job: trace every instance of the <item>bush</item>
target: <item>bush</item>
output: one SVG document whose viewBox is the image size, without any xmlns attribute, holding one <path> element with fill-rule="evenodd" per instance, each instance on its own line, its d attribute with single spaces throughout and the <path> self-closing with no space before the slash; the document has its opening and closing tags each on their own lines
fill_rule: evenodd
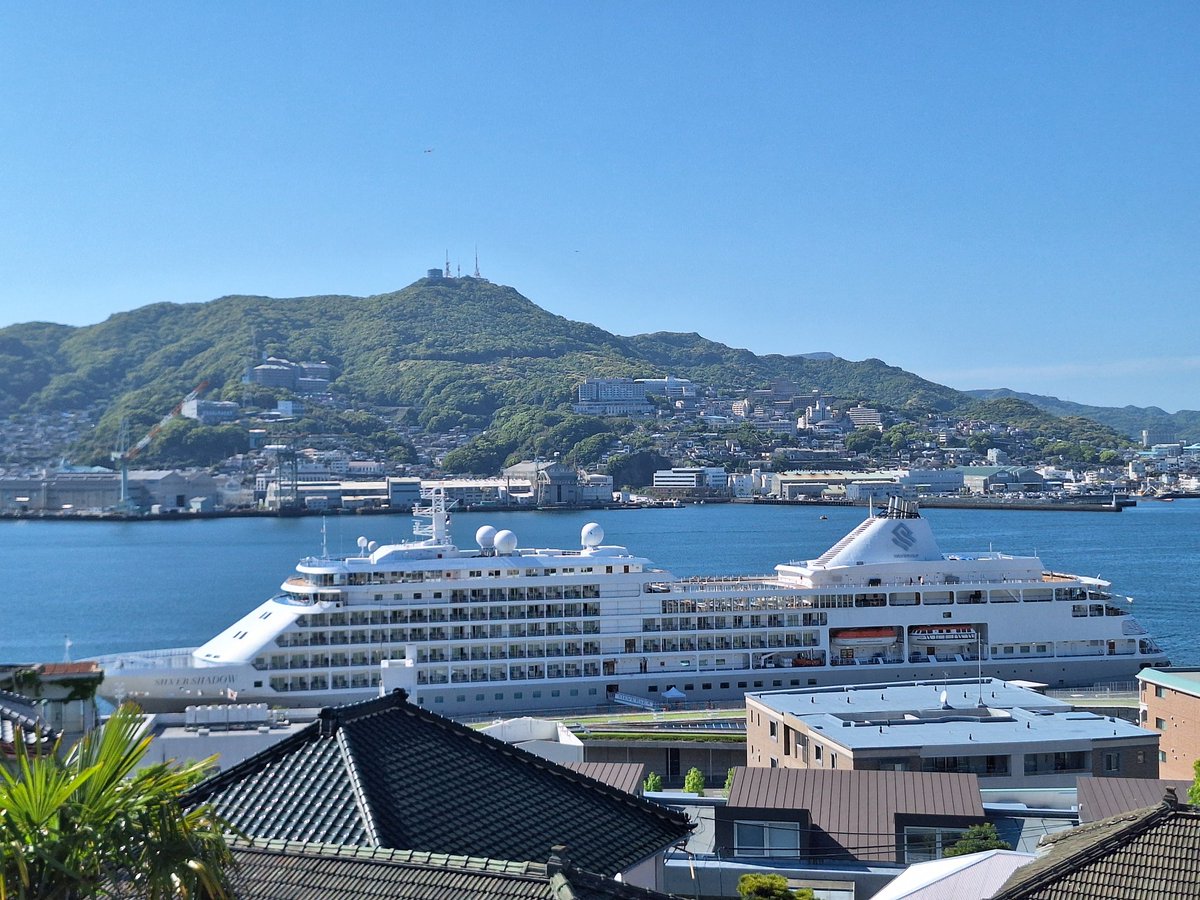
<svg viewBox="0 0 1200 900">
<path fill-rule="evenodd" d="M 743 875 L 738 879 L 737 888 L 739 896 L 745 900 L 813 900 L 814 894 L 810 888 L 801 888 L 794 891 L 788 888 L 786 877 L 776 874 L 751 873 Z"/>
<path fill-rule="evenodd" d="M 724 793 L 726 798 L 728 798 L 733 785 L 735 774 L 735 768 L 732 767 L 728 769 L 726 781 L 724 787 Z"/>
<path fill-rule="evenodd" d="M 662 791 L 663 787 L 662 777 L 658 774 L 654 772 L 650 772 L 647 776 L 643 783 L 643 791 L 649 793 Z"/>
<path fill-rule="evenodd" d="M 684 787 L 685 791 L 699 795 L 702 795 L 705 789 L 705 777 L 702 771 L 695 767 L 693 767 L 686 773 Z"/>
<path fill-rule="evenodd" d="M 949 857 L 979 852 L 992 849 L 1012 849 L 1010 844 L 1000 839 L 995 826 L 991 823 L 970 826 L 959 841 L 944 851 L 944 856 Z"/>
</svg>

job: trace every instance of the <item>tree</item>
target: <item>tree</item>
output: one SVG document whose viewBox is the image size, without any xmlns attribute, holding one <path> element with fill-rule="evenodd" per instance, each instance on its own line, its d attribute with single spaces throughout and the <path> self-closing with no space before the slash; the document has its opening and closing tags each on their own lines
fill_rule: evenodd
<svg viewBox="0 0 1200 900">
<path fill-rule="evenodd" d="M 702 771 L 698 767 L 693 767 L 686 773 L 684 788 L 686 792 L 702 795 L 705 789 L 705 777 Z"/>
<path fill-rule="evenodd" d="M 643 783 L 643 791 L 648 793 L 661 792 L 663 788 L 662 776 L 654 772 L 650 772 L 645 779 Z"/>
<path fill-rule="evenodd" d="M 1188 803 L 1194 805 L 1200 805 L 1200 759 L 1197 759 L 1193 765 L 1194 779 L 1192 784 L 1188 789 Z"/>
<path fill-rule="evenodd" d="M 752 873 L 743 875 L 738 879 L 737 888 L 739 896 L 745 900 L 813 900 L 814 894 L 810 888 L 789 889 L 786 877 L 778 874 Z"/>
<path fill-rule="evenodd" d="M 948 857 L 962 855 L 994 849 L 1012 849 L 1010 844 L 1000 839 L 995 827 L 991 822 L 970 826 L 959 841 L 945 850 L 943 856 Z"/>
<path fill-rule="evenodd" d="M 735 767 L 730 767 L 727 772 L 727 776 L 724 788 L 724 793 L 727 799 L 732 789 L 736 771 Z"/>
<path fill-rule="evenodd" d="M 16 900 L 74 900 L 115 895 L 162 900 L 169 898 L 223 898 L 231 896 L 227 875 L 233 858 L 224 838 L 225 825 L 207 804 L 186 810 L 179 801 L 184 792 L 212 770 L 214 759 L 180 765 L 161 763 L 138 768 L 150 744 L 151 736 L 140 736 L 141 718 L 135 706 L 121 706 L 101 730 L 87 734 L 65 755 L 30 756 L 21 740 L 14 773 L 0 767 L 0 897 Z"/>
</svg>

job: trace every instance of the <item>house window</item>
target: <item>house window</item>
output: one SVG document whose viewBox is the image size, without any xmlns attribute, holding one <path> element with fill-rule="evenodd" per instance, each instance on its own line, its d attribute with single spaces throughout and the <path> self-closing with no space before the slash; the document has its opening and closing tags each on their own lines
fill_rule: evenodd
<svg viewBox="0 0 1200 900">
<path fill-rule="evenodd" d="M 1104 755 L 1104 771 L 1108 773 L 1116 772 L 1120 771 L 1120 756 L 1119 752 L 1106 752 Z"/>
<path fill-rule="evenodd" d="M 795 822 L 737 821 L 735 825 L 735 855 L 757 857 L 775 857 L 794 858 L 798 856 L 800 845 L 800 824 Z"/>
<path fill-rule="evenodd" d="M 774 719 L 769 722 L 769 735 L 772 741 L 777 741 L 777 723 Z"/>
<path fill-rule="evenodd" d="M 1156 729 L 1161 730 L 1166 730 L 1167 725 L 1165 719 L 1156 716 L 1155 725 Z"/>
<path fill-rule="evenodd" d="M 823 756 L 823 746 L 819 744 L 813 744 L 814 754 L 814 761 L 818 764 L 822 762 Z"/>
<path fill-rule="evenodd" d="M 1146 760 L 1146 754 L 1145 750 L 1137 750 L 1135 755 L 1136 761 L 1139 765 L 1145 764 Z"/>
<path fill-rule="evenodd" d="M 966 832 L 962 829 L 910 826 L 904 828 L 904 844 L 905 864 L 911 864 L 941 858 L 945 850 L 960 840 Z"/>
<path fill-rule="evenodd" d="M 1156 698 L 1163 698 L 1165 695 L 1165 690 L 1162 686 L 1156 685 L 1154 690 Z"/>
<path fill-rule="evenodd" d="M 1166 751 L 1159 750 L 1158 755 L 1159 762 L 1163 763 L 1167 762 L 1167 755 Z"/>
</svg>

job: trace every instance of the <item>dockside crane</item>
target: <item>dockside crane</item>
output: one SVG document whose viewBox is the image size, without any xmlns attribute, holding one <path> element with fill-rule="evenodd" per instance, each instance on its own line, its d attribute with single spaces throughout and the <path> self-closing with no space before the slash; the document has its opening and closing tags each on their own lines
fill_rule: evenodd
<svg viewBox="0 0 1200 900">
<path fill-rule="evenodd" d="M 135 458 L 145 449 L 167 424 L 180 414 L 185 404 L 198 398 L 208 387 L 208 381 L 202 381 L 191 391 L 168 413 L 145 434 L 141 439 L 131 446 L 127 446 L 128 432 L 128 420 L 122 420 L 118 447 L 112 452 L 111 457 L 120 466 L 120 491 L 119 508 L 122 513 L 132 512 L 128 486 L 128 471 L 129 461 Z"/>
</svg>

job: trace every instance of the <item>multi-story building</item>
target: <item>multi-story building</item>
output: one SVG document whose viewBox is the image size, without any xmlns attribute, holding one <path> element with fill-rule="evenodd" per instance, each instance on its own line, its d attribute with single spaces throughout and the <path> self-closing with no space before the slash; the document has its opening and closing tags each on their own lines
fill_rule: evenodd
<svg viewBox="0 0 1200 900">
<path fill-rule="evenodd" d="M 654 407 L 646 398 L 647 390 L 644 383 L 628 378 L 588 378 L 576 388 L 578 401 L 573 407 L 576 413 L 599 415 L 628 415 L 647 414 L 653 411 Z"/>
<path fill-rule="evenodd" d="M 1009 682 L 988 678 L 817 688 L 747 694 L 747 762 L 753 766 L 799 768 L 974 773 L 994 787 L 1073 787 L 1077 776 L 1157 778 L 1159 771 L 1159 735 L 1118 718 L 1073 709 L 1070 705 Z M 862 629 L 861 641 L 872 640 L 871 629 Z"/>
<path fill-rule="evenodd" d="M 1140 718 L 1143 727 L 1159 733 L 1159 746 L 1158 753 L 1160 777 L 1168 779 L 1192 779 L 1194 775 L 1193 765 L 1200 757 L 1200 668 L 1171 667 L 1167 668 L 1147 668 L 1138 673 Z"/>
</svg>

